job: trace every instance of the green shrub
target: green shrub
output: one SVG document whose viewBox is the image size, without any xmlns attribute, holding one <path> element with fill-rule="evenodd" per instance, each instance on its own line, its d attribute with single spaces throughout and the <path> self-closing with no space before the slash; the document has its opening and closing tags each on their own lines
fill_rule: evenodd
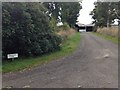
<svg viewBox="0 0 120 90">
<path fill-rule="evenodd" d="M 64 23 L 62 27 L 64 31 L 65 30 L 69 30 L 70 29 L 70 25 L 69 27 L 68 23 Z"/>
<path fill-rule="evenodd" d="M 11 2 L 13 3 L 3 3 L 2 10 L 3 11 L 2 14 L 3 34 L 2 36 L 3 40 L 3 44 L 2 49 L 4 58 L 10 53 L 18 53 L 20 57 L 27 56 L 35 56 L 40 55 L 54 51 L 59 49 L 59 45 L 61 42 L 61 38 L 58 36 L 53 32 L 53 28 L 50 25 L 47 15 L 45 14 L 46 10 L 44 8 L 41 3 L 15 3 Z"/>
<path fill-rule="evenodd" d="M 61 26 L 59 26 L 60 28 L 61 29 L 65 31 L 66 31 L 70 29 L 70 25 L 69 27 L 68 23 L 65 23 Z"/>
</svg>

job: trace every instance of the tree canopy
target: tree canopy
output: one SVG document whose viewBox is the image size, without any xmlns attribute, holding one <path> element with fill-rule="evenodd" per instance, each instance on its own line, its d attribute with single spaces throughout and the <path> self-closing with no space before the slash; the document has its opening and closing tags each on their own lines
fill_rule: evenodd
<svg viewBox="0 0 120 90">
<path fill-rule="evenodd" d="M 91 13 L 89 14 L 92 15 L 93 20 L 94 18 L 93 24 L 94 22 L 96 26 L 104 27 L 105 26 L 109 25 L 110 26 L 113 22 L 114 24 L 114 20 L 116 19 L 120 19 L 120 8 L 118 8 L 118 7 L 120 3 L 119 1 L 119 3 L 117 2 L 96 2 L 94 3 L 95 7 Z"/>
<path fill-rule="evenodd" d="M 78 16 L 79 14 L 80 9 L 82 9 L 82 7 L 79 2 L 71 2 L 73 3 L 69 2 L 56 2 L 52 3 L 44 3 L 44 4 L 48 9 L 50 12 L 48 13 L 52 14 L 53 17 L 57 20 L 58 20 L 58 16 L 62 17 L 61 18 L 61 20 L 64 24 L 66 22 L 72 27 L 74 27 L 75 24 Z"/>
</svg>

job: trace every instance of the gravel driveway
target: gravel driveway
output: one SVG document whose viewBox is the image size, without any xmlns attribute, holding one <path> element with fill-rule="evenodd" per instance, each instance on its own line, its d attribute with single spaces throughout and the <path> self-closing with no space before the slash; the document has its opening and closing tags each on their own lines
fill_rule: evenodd
<svg viewBox="0 0 120 90">
<path fill-rule="evenodd" d="M 118 86 L 118 45 L 111 42 L 98 37 L 93 34 L 89 32 L 87 33 L 81 33 L 81 41 L 78 48 L 75 52 L 68 56 L 60 59 L 58 60 L 56 60 L 44 65 L 33 68 L 35 69 L 23 71 L 12 73 L 3 74 L 3 88 L 7 87 L 20 88 L 117 88 Z"/>
</svg>

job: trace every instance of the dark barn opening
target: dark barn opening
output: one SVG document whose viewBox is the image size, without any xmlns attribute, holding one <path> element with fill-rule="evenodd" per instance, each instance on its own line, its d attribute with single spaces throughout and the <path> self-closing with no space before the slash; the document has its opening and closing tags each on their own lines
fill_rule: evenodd
<svg viewBox="0 0 120 90">
<path fill-rule="evenodd" d="M 81 27 L 78 28 L 80 29 L 86 29 L 86 27 L 85 26 L 81 26 Z"/>
<path fill-rule="evenodd" d="M 90 24 L 90 25 L 76 24 L 75 27 L 76 27 L 78 32 L 82 30 L 86 31 L 87 32 L 92 32 L 94 28 L 94 25 Z"/>
<path fill-rule="evenodd" d="M 93 30 L 93 26 L 86 26 L 86 32 L 92 32 Z"/>
</svg>

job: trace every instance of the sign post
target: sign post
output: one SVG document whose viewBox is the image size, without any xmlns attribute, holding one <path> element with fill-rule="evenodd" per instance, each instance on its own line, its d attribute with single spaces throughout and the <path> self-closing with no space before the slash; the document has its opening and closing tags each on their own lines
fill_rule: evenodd
<svg viewBox="0 0 120 90">
<path fill-rule="evenodd" d="M 10 59 L 14 60 L 14 58 L 18 58 L 18 53 L 14 53 L 16 54 L 9 54 L 8 53 L 7 58 Z"/>
</svg>

